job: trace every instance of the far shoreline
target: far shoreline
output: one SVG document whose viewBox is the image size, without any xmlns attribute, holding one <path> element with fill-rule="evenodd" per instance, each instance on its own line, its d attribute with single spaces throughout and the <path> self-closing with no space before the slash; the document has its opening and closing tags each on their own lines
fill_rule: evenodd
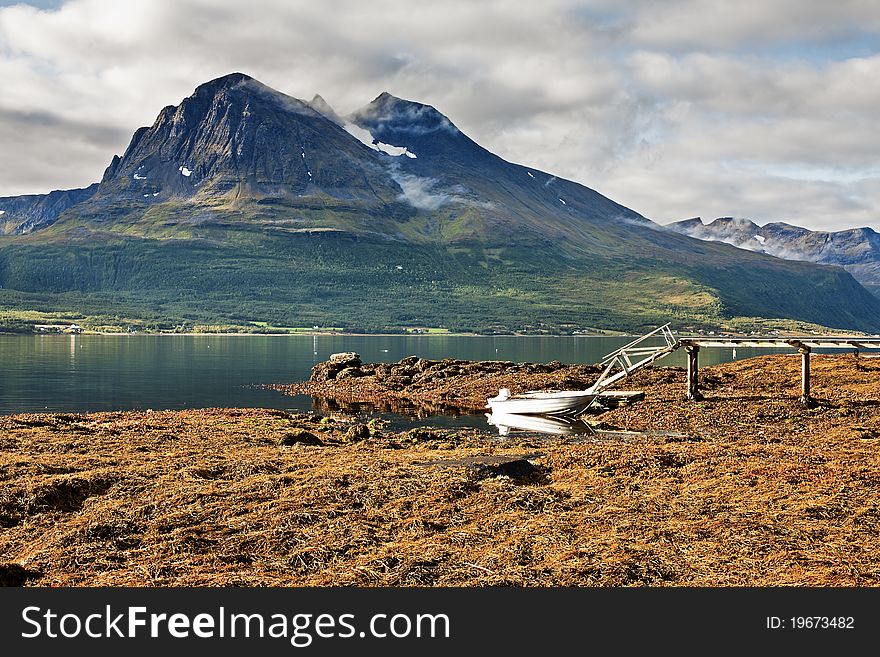
<svg viewBox="0 0 880 657">
<path fill-rule="evenodd" d="M 0 332 L 0 336 L 36 336 L 65 337 L 104 336 L 127 337 L 154 336 L 181 336 L 204 337 L 208 336 L 225 337 L 292 337 L 296 336 L 311 337 L 414 337 L 423 338 L 452 337 L 473 337 L 484 338 L 517 337 L 572 338 L 603 338 L 636 337 L 634 333 L 555 334 L 508 333 L 491 335 L 475 333 L 345 333 L 338 332 L 334 333 L 312 331 L 281 333 L 225 332 L 116 332 L 84 331 L 80 333 L 65 332 L 27 333 Z"/>
</svg>

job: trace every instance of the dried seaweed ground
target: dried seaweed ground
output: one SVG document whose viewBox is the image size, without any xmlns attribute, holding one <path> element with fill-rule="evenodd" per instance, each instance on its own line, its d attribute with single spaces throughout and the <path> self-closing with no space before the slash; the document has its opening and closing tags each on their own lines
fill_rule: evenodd
<svg viewBox="0 0 880 657">
<path fill-rule="evenodd" d="M 686 441 L 645 440 L 588 442 L 522 437 L 501 441 L 473 432 L 418 431 L 396 435 L 343 420 L 265 410 L 226 410 L 78 415 L 24 415 L 0 418 L 0 583 L 42 585 L 636 585 L 877 585 L 880 581 L 880 552 L 876 548 L 880 513 L 880 360 L 814 356 L 814 388 L 820 407 L 804 411 L 796 401 L 799 362 L 796 357 L 770 356 L 709 368 L 703 374 L 707 400 L 698 404 L 682 402 L 684 375 L 681 370 L 660 368 L 638 374 L 628 387 L 646 390 L 646 401 L 607 412 L 597 419 L 620 428 L 678 430 L 692 437 Z M 478 455 L 540 453 L 533 466 L 512 470 L 423 464 Z"/>
</svg>

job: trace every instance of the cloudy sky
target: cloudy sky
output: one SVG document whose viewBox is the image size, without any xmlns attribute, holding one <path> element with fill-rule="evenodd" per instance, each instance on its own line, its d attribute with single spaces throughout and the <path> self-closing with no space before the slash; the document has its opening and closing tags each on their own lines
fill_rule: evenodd
<svg viewBox="0 0 880 657">
<path fill-rule="evenodd" d="M 98 179 L 114 153 L 122 153 L 135 127 L 151 124 L 162 106 L 178 103 L 201 82 L 234 71 L 242 71 L 288 94 L 308 100 L 317 92 L 344 114 L 384 92 L 434 105 L 471 137 L 502 157 L 579 181 L 661 223 L 691 217 L 743 216 L 762 222 L 784 220 L 813 228 L 880 227 L 880 128 L 880 3 L 875 0 L 685 0 L 489 1 L 355 0 L 60 0 L 24 3 L 0 2 L 0 196 L 82 186 Z"/>
</svg>

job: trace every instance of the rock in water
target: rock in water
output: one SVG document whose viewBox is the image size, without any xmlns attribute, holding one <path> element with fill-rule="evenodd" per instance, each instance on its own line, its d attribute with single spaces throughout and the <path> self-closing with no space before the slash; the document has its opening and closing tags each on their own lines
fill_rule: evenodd
<svg viewBox="0 0 880 657">
<path fill-rule="evenodd" d="M 360 355 L 355 352 L 342 352 L 331 354 L 328 362 L 343 364 L 349 367 L 359 367 L 361 364 L 361 360 Z"/>
<path fill-rule="evenodd" d="M 349 370 L 348 375 L 361 376 L 360 368 L 362 364 L 360 355 L 355 352 L 339 352 L 331 355 L 329 361 L 316 364 L 312 369 L 310 381 L 322 381 L 335 380 L 340 372 L 345 370 Z"/>
</svg>

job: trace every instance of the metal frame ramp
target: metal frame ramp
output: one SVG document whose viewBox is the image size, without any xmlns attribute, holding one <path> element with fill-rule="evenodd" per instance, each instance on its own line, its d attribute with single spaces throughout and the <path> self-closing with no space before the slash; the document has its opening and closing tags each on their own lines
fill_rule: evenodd
<svg viewBox="0 0 880 657">
<path fill-rule="evenodd" d="M 676 337 L 667 323 L 608 354 L 602 359 L 601 364 L 604 368 L 598 379 L 586 392 L 596 394 L 590 406 L 597 400 L 601 391 L 641 369 L 682 348 L 688 352 L 687 379 L 687 399 L 698 400 L 703 398 L 699 391 L 698 374 L 698 355 L 701 347 L 712 348 L 725 348 L 746 347 L 769 348 L 788 347 L 797 349 L 802 357 L 802 379 L 801 402 L 808 406 L 813 404 L 810 394 L 810 355 L 814 348 L 835 349 L 854 349 L 857 356 L 859 349 L 880 349 L 880 336 L 826 336 L 820 335 L 798 336 L 756 336 L 748 337 L 706 336 Z M 644 345 L 651 338 L 662 338 L 664 345 Z M 588 407 L 580 413 L 585 413 Z"/>
<path fill-rule="evenodd" d="M 608 354 L 601 361 L 604 369 L 598 380 L 587 390 L 597 393 L 644 367 L 653 363 L 677 350 L 681 345 L 673 334 L 669 322 Z M 659 346 L 642 344 L 648 340 L 656 337 L 662 337 L 665 345 Z"/>
<path fill-rule="evenodd" d="M 690 401 L 703 399 L 699 390 L 698 367 L 698 355 L 701 348 L 725 348 L 748 347 L 767 348 L 790 347 L 798 350 L 802 357 L 801 402 L 807 406 L 812 405 L 810 356 L 813 349 L 854 349 L 857 356 L 859 349 L 880 349 L 880 336 L 850 336 L 833 335 L 729 337 L 725 336 L 675 337 L 668 323 L 605 356 L 601 363 L 605 368 L 599 378 L 589 390 L 596 393 L 648 365 L 681 348 L 688 352 L 687 375 L 687 397 Z M 658 336 L 662 337 L 665 344 L 661 346 L 649 346 L 642 344 L 647 340 Z"/>
</svg>

